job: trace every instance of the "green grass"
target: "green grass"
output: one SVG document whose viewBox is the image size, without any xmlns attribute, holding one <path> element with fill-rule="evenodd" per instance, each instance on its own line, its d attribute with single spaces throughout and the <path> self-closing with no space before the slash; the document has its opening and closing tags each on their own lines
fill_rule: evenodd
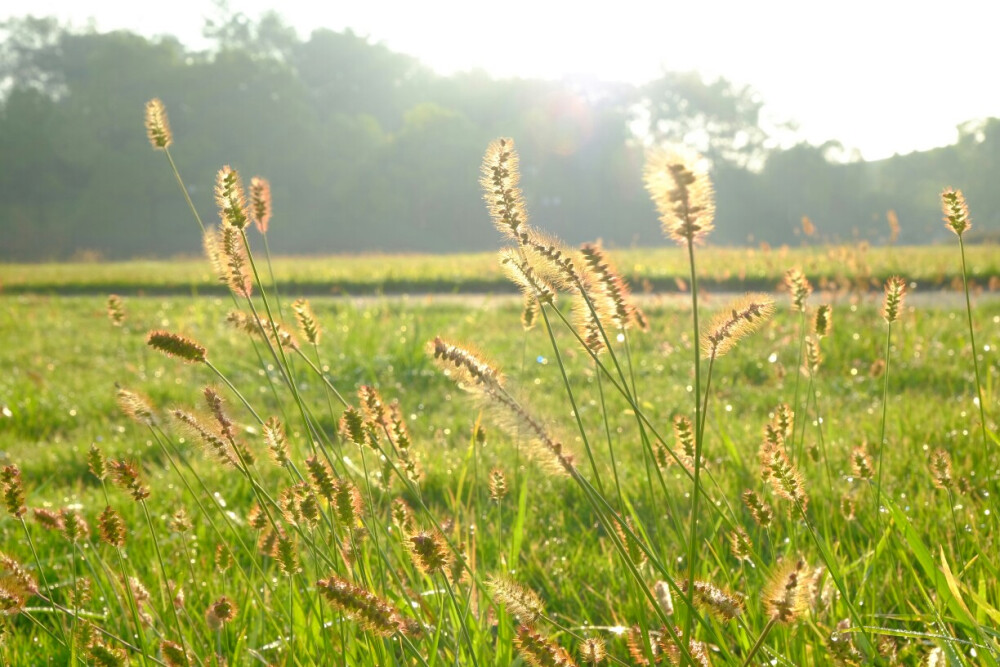
<svg viewBox="0 0 1000 667">
<path fill-rule="evenodd" d="M 711 248 L 701 259 L 705 287 L 731 290 L 770 288 L 779 283 L 788 267 L 800 266 L 815 284 L 832 288 L 878 289 L 890 275 L 901 274 L 916 282 L 921 289 L 952 287 L 960 276 L 951 246 L 879 247 L 857 246 L 778 248 L 777 249 Z M 442 255 L 378 255 L 274 258 L 275 277 L 288 293 L 312 295 L 437 292 L 508 292 L 512 289 L 492 253 Z M 108 293 L 185 294 L 223 293 L 207 261 L 200 259 L 73 264 L 0 264 L 0 288 L 10 294 L 27 292 L 104 294 Z M 679 248 L 613 250 L 611 254 L 622 273 L 640 290 L 674 291 L 685 288 L 688 272 L 686 254 Z M 1000 277 L 1000 254 L 990 245 L 968 247 L 970 278 L 984 288 Z"/>
<path fill-rule="evenodd" d="M 885 327 L 872 304 L 835 304 L 834 335 L 822 343 L 826 358 L 816 380 L 825 442 L 835 478 L 828 484 L 820 462 L 802 464 L 811 498 L 807 514 L 839 562 L 851 590 L 859 590 L 873 555 L 875 565 L 860 601 L 863 622 L 896 637 L 905 663 L 914 662 L 947 635 L 982 644 L 973 626 L 988 627 L 998 602 L 995 505 L 981 494 L 987 487 L 973 415 L 971 365 L 961 310 L 909 307 L 894 332 L 883 490 L 913 527 L 886 532 L 873 516 L 873 491 L 850 472 L 850 449 L 878 440 L 882 379 L 870 371 L 882 354 Z M 657 624 L 626 576 L 591 506 L 574 483 L 535 464 L 433 365 L 423 347 L 435 334 L 472 343 L 502 366 L 518 395 L 576 453 L 579 466 L 588 469 L 545 332 L 520 330 L 518 303 L 486 300 L 476 307 L 388 299 L 359 305 L 333 299 L 312 303 L 325 332 L 320 351 L 329 379 L 348 399 L 360 384 L 376 385 L 387 399 L 399 398 L 423 472 L 421 494 L 437 520 L 456 522 L 449 535 L 470 539 L 469 524 L 475 523 L 475 563 L 479 577 L 506 569 L 543 596 L 549 618 L 586 636 L 583 626 Z M 79 505 L 92 524 L 104 505 L 102 489 L 84 467 L 88 446 L 97 442 L 107 454 L 139 460 L 153 492 L 149 503 L 168 558 L 185 588 L 188 641 L 206 648 L 216 644 L 199 619 L 209 603 L 226 593 L 244 610 L 222 645 L 232 664 L 253 662 L 247 654 L 278 639 L 238 576 L 214 573 L 212 555 L 220 539 L 202 522 L 185 540 L 162 525 L 168 514 L 191 501 L 149 435 L 115 407 L 115 382 L 148 395 L 157 409 L 200 405 L 200 386 L 220 384 L 202 367 L 182 364 L 146 348 L 143 334 L 154 327 L 185 333 L 205 344 L 214 363 L 246 394 L 262 416 L 279 415 L 287 422 L 297 458 L 308 448 L 292 403 L 272 366 L 260 366 L 250 338 L 226 326 L 227 298 L 128 298 L 126 327 L 111 327 L 101 298 L 20 296 L 0 298 L 0 336 L 11 344 L 0 349 L 0 451 L 22 468 L 31 508 Z M 783 306 L 775 321 L 716 364 L 706 438 L 709 494 L 730 504 L 756 544 L 755 568 L 730 556 L 725 527 L 707 513 L 700 576 L 750 596 L 743 626 L 710 621 L 702 636 L 727 639 L 726 654 L 745 653 L 764 624 L 756 597 L 778 557 L 802 554 L 813 566 L 821 563 L 802 522 L 786 516 L 775 498 L 778 522 L 767 531 L 757 528 L 738 501 L 744 488 L 761 489 L 755 460 L 763 426 L 776 403 L 792 401 L 797 349 L 797 318 Z M 688 484 L 676 466 L 665 469 L 665 490 L 651 485 L 631 410 L 620 398 L 606 392 L 607 423 L 616 452 L 625 500 L 659 558 L 682 580 Z M 650 333 L 629 336 L 640 406 L 664 435 L 674 414 L 689 414 L 691 373 L 688 313 L 681 307 L 653 307 Z M 843 601 L 826 601 L 801 624 L 772 631 L 765 655 L 784 664 L 812 664 L 829 658 L 822 641 L 847 614 Z M 611 480 L 600 397 L 592 364 L 564 332 L 558 335 L 583 424 L 593 439 L 604 483 Z M 113 491 L 112 504 L 126 515 L 133 533 L 126 549 L 129 564 L 159 602 L 158 571 L 147 531 L 128 496 Z M 1000 304 L 987 298 L 975 312 L 986 384 L 987 414 L 996 414 Z M 36 663 L 44 652 L 59 664 L 68 656 L 23 616 L 13 618 L 3 656 L 13 664 Z M 247 485 L 189 444 L 177 441 L 196 469 L 240 518 L 253 500 Z M 927 465 L 929 449 L 946 448 L 972 491 L 952 499 L 933 487 Z M 501 615 L 500 642 L 494 649 L 483 608 L 471 621 L 477 654 L 489 664 L 510 659 L 510 619 Z M 29 524 L 44 565 L 65 589 L 71 563 L 61 537 Z M 332 434 L 341 407 L 330 409 L 320 383 L 296 363 L 302 394 L 323 429 Z M 272 651 L 267 658 L 307 665 L 324 647 L 315 609 L 298 623 L 300 659 Z M 464 651 L 456 617 L 434 600 L 420 618 L 437 618 L 452 630 L 437 638 L 441 659 Z M 485 474 L 496 465 L 507 472 L 513 491 L 500 510 L 488 501 Z M 363 663 L 369 649 L 390 660 L 393 642 L 378 648 L 351 624 L 347 664 Z M 263 458 L 258 426 L 224 388 L 240 431 Z M 31 557 L 16 522 L 2 520 L 4 549 L 26 563 Z M 940 572 L 942 552 L 960 584 L 972 621 L 950 600 Z M 93 535 L 83 551 L 99 563 L 114 564 L 107 547 Z M 405 580 L 421 581 L 397 547 L 384 545 Z M 629 661 L 623 638 L 597 630 L 618 658 Z M 396 486 L 372 497 L 381 512 L 405 489 Z M 805 421 L 805 446 L 818 445 L 819 430 L 812 414 Z M 473 448 L 471 432 L 482 419 L 487 443 Z M 850 521 L 839 509 L 845 495 L 856 503 L 856 518 Z M 485 594 L 464 583 L 459 592 L 487 605 Z M 549 624 L 547 633 L 569 648 L 575 641 Z M 648 563 L 640 570 L 650 586 L 658 577 Z M 346 455 L 360 465 L 358 449 L 340 445 Z M 272 558 L 262 566 L 282 583 Z M 276 486 L 280 478 L 265 466 L 264 478 Z M 309 577 L 327 576 L 320 566 L 310 564 Z M 121 624 L 112 602 L 107 625 Z M 519 492 L 528 511 L 516 520 Z M 968 645 L 953 644 L 970 665 Z M 157 624 L 171 628 L 161 604 Z M 196 560 L 189 572 L 179 566 L 189 556 Z M 37 611 L 38 620 L 53 629 L 53 620 Z M 928 568 L 918 554 L 922 547 L 931 555 Z M 418 642 L 428 654 L 433 636 Z M 252 573 L 246 554 L 237 561 Z M 254 532 L 241 528 L 252 545 Z"/>
</svg>

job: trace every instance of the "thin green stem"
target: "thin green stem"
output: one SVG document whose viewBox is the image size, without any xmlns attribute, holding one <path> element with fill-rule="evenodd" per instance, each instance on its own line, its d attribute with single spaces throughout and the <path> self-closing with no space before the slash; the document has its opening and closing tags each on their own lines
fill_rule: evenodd
<svg viewBox="0 0 1000 667">
<path fill-rule="evenodd" d="M 685 596 L 687 604 L 687 613 L 685 617 L 683 637 L 690 637 L 693 618 L 695 614 L 693 599 L 695 577 L 697 566 L 698 510 L 700 495 L 700 480 L 702 449 L 702 435 L 698 426 L 701 422 L 701 414 L 700 335 L 698 313 L 698 289 L 693 240 L 689 238 L 687 244 L 691 283 L 693 336 L 692 343 L 695 380 L 694 393 L 695 420 L 696 428 L 692 503 L 690 519 L 690 536 L 688 552 L 688 584 Z"/>
<path fill-rule="evenodd" d="M 761 632 L 761 633 L 752 647 L 743 663 L 743 667 L 747 667 L 750 665 L 753 658 L 763 645 L 766 638 L 777 621 L 777 617 L 772 616 Z"/>
</svg>

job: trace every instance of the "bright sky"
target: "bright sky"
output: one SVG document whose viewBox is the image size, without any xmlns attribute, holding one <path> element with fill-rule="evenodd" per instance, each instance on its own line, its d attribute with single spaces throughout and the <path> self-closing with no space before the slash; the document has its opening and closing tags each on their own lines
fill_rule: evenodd
<svg viewBox="0 0 1000 667">
<path fill-rule="evenodd" d="M 996 31 L 1000 21 L 1000 3 L 989 0 L 951 0 L 948 4 L 890 0 L 791 1 L 619 0 L 611 2 L 520 0 L 492 3 L 470 0 L 361 0 L 338 2 L 286 0 L 279 11 L 305 37 L 313 28 L 352 29 L 401 52 L 412 54 L 441 73 L 480 67 L 494 75 L 557 78 L 571 73 L 638 83 L 654 78 L 662 69 L 698 71 L 751 85 L 760 92 L 773 119 L 797 122 L 801 137 L 816 143 L 835 138 L 870 160 L 946 144 L 956 139 L 956 125 L 968 119 L 1000 115 L 1000 89 L 997 85 Z M 215 13 L 211 3 L 194 0 L 172 0 L 168 3 L 104 0 L 4 0 L 0 19 L 27 14 L 54 15 L 84 26 L 91 17 L 99 29 L 127 28 L 144 34 L 173 33 L 189 44 L 198 45 L 204 17 Z M 230 0 L 229 6 L 254 18 L 274 5 L 267 0 Z"/>
</svg>

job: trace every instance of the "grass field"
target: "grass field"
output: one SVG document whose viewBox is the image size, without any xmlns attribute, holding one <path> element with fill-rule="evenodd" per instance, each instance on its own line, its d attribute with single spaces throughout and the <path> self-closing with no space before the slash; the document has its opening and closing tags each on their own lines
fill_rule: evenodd
<svg viewBox="0 0 1000 667">
<path fill-rule="evenodd" d="M 126 298 L 124 327 L 110 325 L 102 298 L 21 296 L 0 299 L 0 334 L 8 344 L 0 352 L 1 449 L 22 470 L 29 507 L 57 509 L 70 506 L 93 524 L 105 504 L 103 487 L 86 469 L 87 449 L 96 442 L 107 456 L 137 460 L 153 493 L 147 502 L 166 557 L 186 594 L 181 624 L 207 664 L 213 647 L 233 664 L 265 660 L 307 665 L 328 641 L 348 665 L 365 662 L 368 650 L 388 661 L 415 662 L 373 635 L 359 644 L 318 627 L 321 618 L 305 596 L 295 597 L 298 660 L 279 640 L 281 631 L 261 620 L 260 605 L 247 582 L 216 569 L 214 552 L 222 540 L 203 519 L 183 535 L 166 527 L 175 508 L 212 500 L 194 483 L 194 472 L 227 508 L 244 540 L 252 545 L 255 531 L 242 524 L 254 495 L 233 473 L 174 436 L 193 494 L 186 491 L 148 431 L 131 422 L 115 405 L 115 383 L 146 394 L 158 411 L 201 404 L 200 386 L 220 384 L 203 366 L 178 364 L 145 346 L 145 331 L 156 328 L 185 332 L 207 346 L 211 359 L 263 414 L 283 417 L 297 457 L 307 450 L 292 404 L 273 365 L 258 363 L 267 350 L 224 322 L 228 298 Z M 877 640 L 895 645 L 903 664 L 916 663 L 935 647 L 948 648 L 959 663 L 978 664 L 969 647 L 994 640 L 973 633 L 954 605 L 972 605 L 968 615 L 988 628 L 1000 593 L 995 581 L 996 523 L 976 428 L 969 351 L 960 310 L 907 309 L 894 336 L 886 433 L 884 492 L 902 516 L 876 517 L 872 487 L 851 466 L 852 449 L 877 442 L 880 427 L 884 328 L 875 300 L 839 304 L 801 432 L 805 452 L 823 444 L 829 461 L 801 459 L 810 498 L 807 515 L 837 559 L 865 625 L 878 628 Z M 517 440 L 500 431 L 433 364 L 424 347 L 435 334 L 470 342 L 501 364 L 518 394 L 582 458 L 582 447 L 550 343 L 542 331 L 523 332 L 512 300 L 484 301 L 476 307 L 388 299 L 357 305 L 337 299 L 312 303 L 325 332 L 318 353 L 328 378 L 348 398 L 362 384 L 376 385 L 386 398 L 399 398 L 421 467 L 420 499 L 462 541 L 479 577 L 507 571 L 545 599 L 549 633 L 567 647 L 580 646 L 573 636 L 603 638 L 612 654 L 631 665 L 626 627 L 656 621 L 632 581 L 622 575 L 607 533 L 574 483 L 527 459 Z M 766 619 L 755 598 L 778 558 L 802 554 L 812 566 L 822 565 L 803 521 L 780 510 L 769 528 L 757 526 L 738 499 L 746 488 L 760 489 L 756 460 L 761 430 L 777 404 L 794 400 L 799 319 L 784 305 L 770 326 L 718 362 L 706 430 L 706 460 L 711 496 L 729 508 L 757 546 L 747 562 L 731 556 L 725 520 L 708 518 L 699 577 L 750 595 L 745 613 L 730 623 L 709 618 L 703 637 L 725 636 L 730 644 L 714 648 L 718 664 L 729 664 L 749 648 Z M 612 478 L 606 432 L 615 450 L 622 501 L 663 563 L 682 579 L 688 481 L 677 466 L 664 468 L 664 485 L 652 484 L 632 409 L 597 384 L 593 366 L 563 333 L 560 341 L 585 432 L 601 436 L 593 448 L 606 485 Z M 652 307 L 650 333 L 629 335 L 637 395 L 656 428 L 669 434 L 671 417 L 689 412 L 691 373 L 687 307 Z M 826 640 L 848 613 L 827 579 L 825 593 L 803 623 L 773 631 L 763 656 L 782 664 L 819 664 L 832 658 Z M 67 554 L 61 535 L 28 522 L 42 565 L 60 589 L 72 586 L 70 572 L 115 567 L 114 552 L 94 534 Z M 142 515 L 128 496 L 112 491 L 111 501 L 130 525 L 126 567 L 153 593 L 149 608 L 157 624 L 173 627 L 158 590 L 162 578 Z M 455 584 L 459 605 L 472 604 L 470 631 L 479 660 L 502 665 L 513 659 L 508 616 L 486 611 L 488 596 L 467 581 Z M 433 578 L 418 572 L 392 547 L 393 566 L 412 586 L 431 625 L 456 624 L 436 639 L 438 659 L 450 662 L 463 654 L 460 626 Z M 67 662 L 54 638 L 56 621 L 37 609 L 33 625 L 24 614 L 11 619 L 4 657 L 13 664 L 33 663 L 50 650 L 52 663 Z M 1000 303 L 987 299 L 975 313 L 989 409 L 996 413 Z M 303 401 L 317 408 L 315 423 L 333 438 L 341 408 L 330 406 L 322 385 L 299 363 L 296 368 Z M 199 620 L 205 608 L 225 593 L 244 611 L 222 636 L 213 637 Z M 927 461 L 935 447 L 948 450 L 965 492 L 935 489 Z M 98 589 L 87 606 L 108 628 L 131 623 L 114 601 L 121 591 Z M 261 451 L 259 426 L 222 386 L 243 439 Z M 18 523 L 3 521 L 5 551 L 28 563 L 31 555 Z M 392 484 L 364 494 L 372 516 L 385 512 L 396 495 L 416 499 Z M 506 472 L 511 492 L 500 506 L 490 501 L 486 475 L 496 466 Z M 274 558 L 264 558 L 257 582 L 284 581 Z M 959 587 L 950 602 L 940 584 L 943 563 L 949 565 Z M 359 466 L 359 448 L 339 443 L 334 454 Z M 389 527 L 370 526 L 373 539 L 399 539 Z M 651 586 L 659 576 L 648 561 L 639 568 Z M 490 624 L 500 621 L 500 643 L 490 639 Z M 306 571 L 312 579 L 327 575 L 315 562 Z M 280 478 L 264 464 L 262 478 L 277 483 Z M 481 419 L 486 442 L 471 438 Z M 247 553 L 237 563 L 254 576 Z M 287 604 L 279 588 L 269 594 Z"/>
<path fill-rule="evenodd" d="M 1000 665 L 1000 567 L 997 518 L 1000 301 L 980 288 L 997 288 L 1000 258 L 987 247 L 756 249 L 707 248 L 695 243 L 711 229 L 711 189 L 700 161 L 677 154 L 652 155 L 644 177 L 670 237 L 686 249 L 614 253 L 636 292 L 685 292 L 634 299 L 598 248 L 562 249 L 526 224 L 511 143 L 498 139 L 483 159 L 488 209 L 510 244 L 503 266 L 525 296 L 447 298 L 438 292 L 504 292 L 495 256 L 286 259 L 275 262 L 281 298 L 247 229 L 268 219 L 267 188 L 255 181 L 248 210 L 236 172 L 223 167 L 215 185 L 223 224 L 209 236 L 207 261 L 0 267 L 0 493 L 6 514 L 0 521 L 0 661 L 5 664 L 184 665 L 709 665 Z M 153 148 L 168 149 L 171 139 L 162 104 L 151 101 L 145 119 Z M 944 192 L 944 211 L 960 242 L 969 220 L 959 192 Z M 403 291 L 423 296 L 292 301 L 298 294 L 376 294 Z M 785 280 L 784 294 L 749 293 L 730 303 L 723 291 L 774 290 Z M 935 287 L 957 288 L 955 300 L 917 291 Z"/>
<path fill-rule="evenodd" d="M 892 275 L 905 275 L 921 289 L 960 287 L 960 268 L 954 260 L 954 249 L 946 246 L 915 246 L 905 247 L 852 245 L 765 249 L 759 248 L 714 248 L 704 254 L 702 270 L 705 287 L 724 290 L 769 289 L 781 282 L 787 267 L 799 266 L 817 286 L 832 288 L 878 289 Z M 446 292 L 509 292 L 514 289 L 499 267 L 495 253 L 445 255 L 377 255 L 275 258 L 273 266 L 276 280 L 291 294 L 308 295 Z M 0 264 L 0 290 L 10 293 L 157 294 L 226 294 L 207 261 L 200 259 L 64 264 Z M 609 252 L 624 276 L 639 290 L 684 291 L 688 280 L 686 253 L 677 247 L 650 249 L 622 249 Z M 1000 289 L 1000 255 L 992 245 L 968 247 L 969 277 L 981 288 Z"/>
</svg>

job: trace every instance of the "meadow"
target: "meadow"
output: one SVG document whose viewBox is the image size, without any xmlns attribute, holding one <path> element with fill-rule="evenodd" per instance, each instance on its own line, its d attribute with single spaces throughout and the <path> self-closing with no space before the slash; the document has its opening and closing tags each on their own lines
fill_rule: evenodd
<svg viewBox="0 0 1000 667">
<path fill-rule="evenodd" d="M 682 250 L 613 255 L 625 273 L 672 281 L 685 297 L 633 296 L 599 246 L 564 249 L 527 224 L 510 143 L 495 142 L 484 160 L 485 197 L 497 228 L 512 246 L 499 262 L 524 295 L 454 300 L 437 297 L 302 300 L 279 280 L 301 267 L 275 262 L 280 289 L 275 290 L 251 223 L 268 218 L 256 178 L 247 205 L 237 173 L 224 167 L 216 184 L 223 223 L 206 244 L 211 262 L 180 265 L 171 285 L 207 274 L 230 294 L 116 297 L 52 294 L 54 281 L 70 285 L 87 270 L 4 268 L 4 280 L 47 287 L 0 296 L 0 447 L 3 451 L 2 658 L 5 663 L 216 665 L 930 664 L 995 665 L 999 661 L 996 430 L 1000 300 L 974 290 L 967 309 L 963 278 L 991 276 L 989 249 L 960 248 L 964 206 L 946 207 L 959 240 L 948 248 L 879 250 L 881 257 L 922 256 L 925 261 L 872 268 L 869 249 L 730 250 L 697 244 L 712 228 L 705 173 L 675 155 L 653 164 L 646 177 L 668 233 Z M 413 275 L 477 274 L 470 264 L 413 257 Z M 920 299 L 908 292 L 935 275 L 961 288 L 956 300 Z M 725 287 L 734 277 L 759 291 L 732 301 L 699 288 L 702 275 Z M 170 146 L 155 106 L 146 123 L 155 149 Z"/>
</svg>

